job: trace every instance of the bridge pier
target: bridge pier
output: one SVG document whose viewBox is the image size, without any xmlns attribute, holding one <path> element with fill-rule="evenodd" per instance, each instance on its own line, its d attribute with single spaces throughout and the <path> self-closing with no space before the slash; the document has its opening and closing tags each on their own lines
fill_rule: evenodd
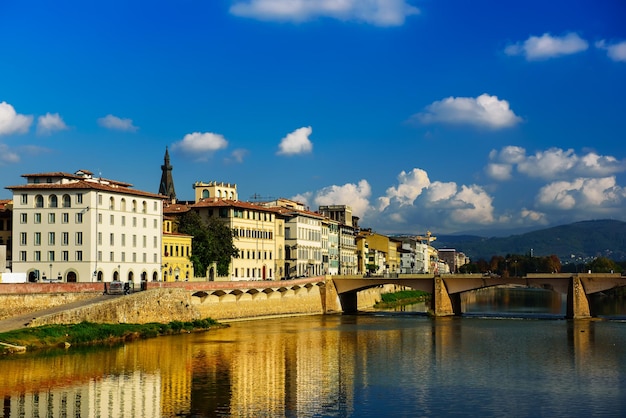
<svg viewBox="0 0 626 418">
<path fill-rule="evenodd" d="M 431 305 L 434 317 L 458 315 L 462 315 L 461 306 L 461 297 L 460 293 L 449 294 L 448 290 L 444 281 L 439 275 L 434 278 L 434 290 L 431 299 Z"/>
<path fill-rule="evenodd" d="M 578 319 L 591 318 L 590 308 L 588 298 L 584 287 L 580 277 L 577 275 L 572 277 L 568 287 L 567 300 L 567 308 L 566 317 L 569 319 Z"/>
<path fill-rule="evenodd" d="M 348 313 L 350 314 L 358 312 L 358 302 L 357 293 L 355 290 L 354 292 L 350 292 L 339 294 L 339 298 L 342 310 L 344 313 Z"/>
</svg>

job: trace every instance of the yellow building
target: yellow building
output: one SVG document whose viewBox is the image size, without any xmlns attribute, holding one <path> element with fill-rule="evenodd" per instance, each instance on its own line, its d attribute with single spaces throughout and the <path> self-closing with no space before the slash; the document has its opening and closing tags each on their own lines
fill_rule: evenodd
<svg viewBox="0 0 626 418">
<path fill-rule="evenodd" d="M 192 252 L 192 236 L 183 234 L 177 232 L 175 217 L 164 217 L 163 223 L 162 254 L 162 275 L 163 281 L 175 281 L 184 280 L 186 281 L 194 279 L 194 271 L 193 264 L 190 259 Z"/>
</svg>

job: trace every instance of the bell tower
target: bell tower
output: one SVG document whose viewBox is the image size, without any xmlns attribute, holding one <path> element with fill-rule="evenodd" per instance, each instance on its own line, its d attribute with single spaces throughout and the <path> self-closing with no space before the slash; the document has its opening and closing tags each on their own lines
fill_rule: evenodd
<svg viewBox="0 0 626 418">
<path fill-rule="evenodd" d="M 176 203 L 176 194 L 172 174 L 172 170 L 173 168 L 170 164 L 170 159 L 169 154 L 167 146 L 166 148 L 164 159 L 164 163 L 161 167 L 162 173 L 161 180 L 159 188 L 159 194 L 167 196 L 170 198 L 172 203 Z"/>
</svg>

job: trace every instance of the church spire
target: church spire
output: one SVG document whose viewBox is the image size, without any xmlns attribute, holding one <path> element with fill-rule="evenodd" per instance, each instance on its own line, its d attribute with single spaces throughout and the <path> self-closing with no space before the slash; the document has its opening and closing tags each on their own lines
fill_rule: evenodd
<svg viewBox="0 0 626 418">
<path fill-rule="evenodd" d="M 161 167 L 162 173 L 161 180 L 159 188 L 159 194 L 167 196 L 171 199 L 172 203 L 176 201 L 176 196 L 172 174 L 172 170 L 173 168 L 170 164 L 170 159 L 169 154 L 167 146 L 166 148 L 164 159 L 164 163 Z"/>
</svg>

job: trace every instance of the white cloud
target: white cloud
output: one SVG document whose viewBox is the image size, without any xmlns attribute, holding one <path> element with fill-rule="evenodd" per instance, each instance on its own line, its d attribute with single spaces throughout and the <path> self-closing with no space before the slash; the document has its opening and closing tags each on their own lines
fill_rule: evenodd
<svg viewBox="0 0 626 418">
<path fill-rule="evenodd" d="M 541 212 L 536 211 L 523 208 L 520 212 L 520 218 L 523 220 L 527 220 L 534 224 L 543 224 L 543 225 L 547 224 L 546 214 Z"/>
<path fill-rule="evenodd" d="M 333 185 L 320 190 L 306 200 L 312 199 L 317 207 L 325 205 L 349 205 L 352 209 L 354 215 L 361 217 L 368 212 L 369 206 L 369 199 L 371 195 L 371 188 L 369 184 L 366 180 L 361 180 L 356 184 L 350 183 L 342 185 Z"/>
<path fill-rule="evenodd" d="M 218 150 L 226 148 L 228 146 L 228 142 L 222 135 L 208 132 L 206 133 L 195 132 L 190 134 L 185 135 L 181 141 L 177 142 L 172 145 L 172 150 L 179 150 L 185 153 L 196 156 L 198 160 L 206 160 L 208 155 Z"/>
<path fill-rule="evenodd" d="M 518 123 L 522 120 L 510 109 L 509 104 L 506 100 L 500 100 L 495 96 L 491 96 L 487 94 L 483 94 L 475 98 L 467 97 L 449 97 L 440 101 L 436 101 L 426 107 L 425 112 L 419 113 L 412 117 L 425 124 L 433 123 L 456 124 L 463 124 L 496 129 L 509 127 Z"/>
<path fill-rule="evenodd" d="M 406 0 L 240 0 L 230 7 L 230 13 L 238 16 L 270 21 L 302 22 L 321 17 L 327 17 L 345 21 L 357 21 L 380 26 L 398 26 L 403 24 L 408 16 L 419 14 L 419 9 L 408 4 Z"/>
<path fill-rule="evenodd" d="M 608 57 L 614 61 L 626 62 L 626 41 L 624 41 L 610 45 L 605 42 L 605 39 L 600 41 L 596 42 L 595 46 L 600 49 L 606 50 Z"/>
<path fill-rule="evenodd" d="M 138 127 L 134 126 L 132 120 L 127 118 L 120 118 L 116 116 L 110 114 L 97 120 L 99 125 L 108 129 L 123 131 L 134 132 L 138 130 Z"/>
<path fill-rule="evenodd" d="M 606 213 L 606 209 L 612 208 L 621 212 L 621 206 L 626 196 L 626 191 L 621 187 L 616 184 L 616 180 L 614 176 L 600 178 L 578 178 L 572 181 L 559 181 L 551 183 L 541 188 L 536 199 L 538 206 L 549 209 L 557 209 L 563 211 L 584 211 L 588 215 L 596 213 Z"/>
<path fill-rule="evenodd" d="M 543 60 L 560 56 L 574 54 L 588 49 L 588 42 L 581 38 L 575 33 L 569 33 L 561 37 L 555 36 L 546 33 L 541 36 L 532 36 L 522 43 L 518 43 L 505 47 L 505 54 L 510 55 L 524 55 L 528 61 L 537 60 Z"/>
<path fill-rule="evenodd" d="M 69 129 L 65 123 L 58 113 L 53 114 L 49 113 L 45 113 L 47 114 L 38 118 L 37 129 L 37 133 L 41 135 L 45 135 L 50 134 L 56 131 L 60 131 Z"/>
<path fill-rule="evenodd" d="M 484 225 L 491 224 L 495 222 L 492 198 L 483 188 L 477 185 L 463 185 L 459 188 L 455 183 L 449 182 L 445 183 L 436 181 L 431 184 L 424 195 L 426 200 L 425 205 L 430 208 L 435 209 L 443 216 L 449 217 L 451 222 L 460 225 L 470 223 L 476 223 Z"/>
<path fill-rule="evenodd" d="M 12 163 L 16 163 L 20 161 L 18 154 L 14 152 L 5 144 L 0 143 L 0 165 L 5 164 Z"/>
<path fill-rule="evenodd" d="M 312 143 L 309 138 L 312 132 L 312 128 L 310 126 L 300 128 L 290 133 L 281 140 L 277 154 L 282 155 L 292 155 L 310 153 L 313 147 Z"/>
<path fill-rule="evenodd" d="M 522 147 L 509 146 L 504 148 L 499 152 L 492 150 L 489 156 L 491 161 L 485 169 L 488 175 L 497 180 L 507 180 L 511 178 L 513 168 L 516 167 L 518 172 L 532 178 L 541 178 L 547 180 L 561 179 L 574 176 L 597 177 L 602 177 L 617 173 L 626 171 L 626 161 L 620 161 L 611 156 L 601 156 L 594 152 L 589 152 L 581 156 L 577 155 L 573 149 L 564 150 L 559 148 L 551 148 L 544 151 L 538 151 L 533 155 L 528 156 Z"/>
<path fill-rule="evenodd" d="M 17 114 L 13 106 L 3 101 L 0 104 L 0 135 L 7 135 L 17 133 L 19 134 L 28 132 L 33 120 L 33 115 L 27 115 Z"/>
<path fill-rule="evenodd" d="M 426 172 L 422 169 L 414 168 L 411 172 L 407 173 L 403 170 L 398 176 L 398 181 L 399 183 L 397 187 L 389 187 L 386 191 L 386 196 L 379 198 L 379 210 L 384 210 L 393 201 L 397 201 L 400 206 L 405 205 L 411 205 L 422 192 L 426 188 L 430 185 L 430 181 Z"/>
</svg>

